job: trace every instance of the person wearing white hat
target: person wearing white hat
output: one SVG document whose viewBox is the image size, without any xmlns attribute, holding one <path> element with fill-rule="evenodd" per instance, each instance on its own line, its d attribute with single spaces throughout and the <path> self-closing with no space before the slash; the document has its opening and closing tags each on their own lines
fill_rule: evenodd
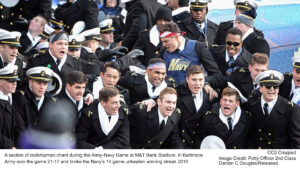
<svg viewBox="0 0 300 169">
<path fill-rule="evenodd" d="M 18 66 L 11 64 L 1 69 L 0 70 L 0 122 L 0 149 L 10 149 L 15 148 L 14 141 L 14 137 L 13 132 L 15 124 L 15 119 L 14 121 L 15 112 L 14 114 L 12 103 L 14 102 L 12 98 L 12 94 L 15 93 L 17 86 L 17 81 L 19 80 L 17 72 L 18 70 Z"/>
<path fill-rule="evenodd" d="M 23 71 L 23 63 L 21 59 L 17 56 L 18 54 L 18 48 L 21 47 L 20 43 L 20 39 L 21 33 L 19 32 L 14 31 L 10 32 L 6 30 L 2 29 L 0 29 L 0 68 L 2 68 L 9 64 L 16 65 L 18 66 L 18 75 L 20 79 L 22 79 Z"/>
<path fill-rule="evenodd" d="M 254 125 L 256 147 L 252 148 L 265 149 L 291 149 L 300 148 L 300 115 L 299 111 L 300 107 L 296 105 L 282 97 L 278 95 L 279 89 L 279 85 L 283 82 L 284 78 L 280 72 L 273 70 L 267 70 L 257 75 L 255 81 L 260 87 L 259 89 L 261 94 L 262 95 L 255 98 L 251 98 L 248 102 L 247 108 L 252 114 Z"/>
<path fill-rule="evenodd" d="M 39 66 L 27 70 L 26 74 L 28 78 L 28 84 L 24 88 L 13 95 L 13 98 L 15 107 L 16 117 L 15 138 L 17 139 L 23 131 L 27 128 L 32 127 L 36 127 L 38 122 L 41 108 L 44 104 L 50 97 L 51 95 L 54 96 L 61 92 L 62 84 L 60 77 L 54 72 L 50 68 Z M 54 84 L 54 86 L 47 87 L 50 84 Z"/>
<path fill-rule="evenodd" d="M 240 106 L 240 97 L 238 91 L 234 89 L 227 87 L 222 91 L 222 95 L 219 103 L 214 104 L 211 110 L 206 112 L 203 122 L 204 132 L 199 134 L 203 134 L 202 137 L 203 138 L 209 135 L 214 135 L 220 137 L 224 142 L 226 146 L 226 149 L 239 149 L 252 148 L 254 145 L 253 133 L 252 131 L 253 129 L 251 113 L 243 110 Z M 196 132 L 200 132 L 197 129 Z"/>
<path fill-rule="evenodd" d="M 297 104 L 300 104 L 300 55 L 296 55 L 296 53 L 295 51 L 295 56 L 292 58 L 293 62 L 293 66 L 292 73 L 288 72 L 284 74 L 284 80 L 282 84 L 280 86 L 279 95 Z"/>
<path fill-rule="evenodd" d="M 207 19 L 208 7 L 208 3 L 212 2 L 210 1 L 212 0 L 191 0 L 190 3 L 190 9 L 191 17 L 179 23 L 178 25 L 183 32 L 186 32 L 185 36 L 190 39 L 195 40 L 206 43 L 207 47 L 213 45 L 213 41 L 214 41 L 218 26 L 217 24 Z"/>
<path fill-rule="evenodd" d="M 235 11 L 233 20 L 221 22 L 219 25 L 219 28 L 216 34 L 215 41 L 214 39 L 214 44 L 219 45 L 225 45 L 225 43 L 226 33 L 228 29 L 235 27 L 234 24 L 235 21 L 237 16 L 241 13 L 245 11 L 250 10 L 252 6 L 253 7 L 257 10 L 258 6 L 255 0 L 234 0 L 233 2 L 236 8 Z M 253 27 L 256 34 L 260 37 L 264 37 L 264 36 L 261 30 L 259 30 Z"/>
<path fill-rule="evenodd" d="M 99 23 L 100 29 L 100 35 L 101 39 L 99 43 L 99 48 L 97 48 L 96 53 L 97 56 L 99 60 L 104 62 L 107 61 L 111 61 L 117 59 L 114 57 L 118 56 L 122 56 L 126 54 L 124 53 L 127 52 L 127 48 L 122 46 L 118 46 L 118 44 L 114 42 L 114 35 L 115 29 L 112 25 L 113 21 L 112 19 L 105 19 L 105 20 Z"/>
</svg>

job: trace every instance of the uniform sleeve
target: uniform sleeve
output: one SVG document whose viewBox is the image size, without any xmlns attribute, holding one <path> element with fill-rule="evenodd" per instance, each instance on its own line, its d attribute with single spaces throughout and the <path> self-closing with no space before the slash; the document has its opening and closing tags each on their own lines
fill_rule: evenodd
<svg viewBox="0 0 300 169">
<path fill-rule="evenodd" d="M 90 1 L 88 6 L 85 12 L 86 12 L 84 19 L 86 25 L 85 30 L 88 30 L 94 28 L 99 27 L 98 16 L 98 8 L 96 2 L 92 1 Z"/>
<path fill-rule="evenodd" d="M 48 20 L 51 18 L 51 10 L 52 0 L 40 0 L 39 3 L 39 9 L 38 7 L 39 11 L 38 14 L 42 15 L 43 16 Z"/>
<path fill-rule="evenodd" d="M 300 147 L 300 107 L 297 106 L 299 105 L 294 105 L 293 110 L 291 113 L 290 121 L 289 126 L 289 130 L 290 144 L 290 148 L 297 149 L 299 149 Z"/>
<path fill-rule="evenodd" d="M 221 74 L 221 73 L 218 67 L 216 62 L 211 54 L 207 48 L 206 48 L 204 43 L 196 42 L 195 44 L 195 48 L 194 48 L 196 53 L 200 60 L 200 61 L 204 67 L 204 68 L 208 74 L 208 76 L 214 75 Z"/>
</svg>

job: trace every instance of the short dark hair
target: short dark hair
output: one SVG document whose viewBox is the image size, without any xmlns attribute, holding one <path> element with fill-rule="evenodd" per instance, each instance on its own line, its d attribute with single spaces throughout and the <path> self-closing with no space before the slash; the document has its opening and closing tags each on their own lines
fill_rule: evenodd
<svg viewBox="0 0 300 169">
<path fill-rule="evenodd" d="M 187 71 L 186 77 L 188 77 L 193 74 L 197 74 L 201 73 L 204 74 L 204 70 L 202 66 L 198 65 L 193 65 L 189 67 Z"/>
<path fill-rule="evenodd" d="M 226 89 L 223 89 L 221 98 L 223 98 L 223 96 L 236 96 L 236 101 L 239 101 L 240 97 L 238 91 L 232 88 L 228 87 L 224 88 Z"/>
<path fill-rule="evenodd" d="M 121 69 L 118 63 L 116 62 L 106 62 L 103 66 L 101 70 L 102 73 L 104 74 L 107 70 L 108 66 L 109 67 L 113 69 L 116 69 L 120 74 L 121 70 Z"/>
<path fill-rule="evenodd" d="M 258 64 L 267 64 L 269 63 L 269 59 L 267 54 L 261 53 L 254 53 L 252 56 L 251 65 Z"/>
<path fill-rule="evenodd" d="M 110 86 L 109 86 L 102 88 L 99 92 L 99 101 L 102 101 L 107 102 L 111 96 L 112 97 L 119 95 L 119 90 L 114 87 Z"/>
<path fill-rule="evenodd" d="M 88 80 L 85 74 L 79 71 L 71 71 L 73 72 L 69 73 L 66 79 L 66 83 L 69 83 L 71 86 L 76 83 L 80 84 L 85 83 L 89 82 L 88 81 Z"/>
<path fill-rule="evenodd" d="M 148 63 L 148 65 L 156 63 L 164 63 L 165 65 L 165 60 L 164 60 L 160 58 L 151 58 Z"/>
<path fill-rule="evenodd" d="M 227 31 L 226 36 L 226 37 L 230 34 L 235 35 L 239 35 L 241 38 L 243 36 L 242 32 L 240 32 L 242 31 L 236 28 L 231 28 Z"/>
<path fill-rule="evenodd" d="M 167 87 L 161 91 L 159 97 L 159 98 L 162 102 L 163 98 L 163 96 L 167 94 L 175 94 L 177 97 L 177 93 L 175 89 L 171 87 Z"/>
<path fill-rule="evenodd" d="M 175 22 L 167 22 L 166 24 L 162 26 L 162 28 L 158 31 L 161 32 L 167 31 L 175 33 L 180 33 L 181 32 L 178 26 Z"/>
</svg>

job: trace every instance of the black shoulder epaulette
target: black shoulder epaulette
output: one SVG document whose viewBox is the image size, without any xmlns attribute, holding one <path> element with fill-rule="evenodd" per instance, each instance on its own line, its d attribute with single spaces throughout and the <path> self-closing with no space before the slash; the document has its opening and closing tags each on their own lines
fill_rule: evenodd
<svg viewBox="0 0 300 169">
<path fill-rule="evenodd" d="M 245 111 L 246 114 L 249 114 L 249 116 L 252 116 L 252 113 L 248 111 Z"/>
<path fill-rule="evenodd" d="M 181 114 L 181 110 L 178 108 L 177 107 L 176 112 L 177 114 Z"/>
<path fill-rule="evenodd" d="M 292 102 L 288 102 L 288 104 L 292 107 L 294 107 L 294 103 Z"/>
<path fill-rule="evenodd" d="M 52 99 L 55 103 L 57 99 L 54 97 L 52 97 Z"/>
<path fill-rule="evenodd" d="M 132 71 L 131 74 L 133 76 L 137 76 L 137 73 L 134 71 Z"/>
<path fill-rule="evenodd" d="M 90 117 L 93 113 L 93 112 L 89 110 L 87 116 Z"/>
<path fill-rule="evenodd" d="M 239 71 L 239 72 L 244 73 L 245 72 L 244 68 L 240 68 Z"/>
<path fill-rule="evenodd" d="M 129 114 L 129 109 L 125 107 L 123 109 L 126 115 L 128 116 Z"/>
</svg>

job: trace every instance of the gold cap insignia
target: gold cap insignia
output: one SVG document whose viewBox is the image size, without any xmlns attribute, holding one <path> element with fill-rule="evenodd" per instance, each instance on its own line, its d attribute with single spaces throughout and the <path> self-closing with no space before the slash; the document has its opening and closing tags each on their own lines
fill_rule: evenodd
<svg viewBox="0 0 300 169">
<path fill-rule="evenodd" d="M 272 72 L 270 75 L 270 79 L 274 79 L 274 74 Z"/>
<path fill-rule="evenodd" d="M 41 71 L 41 76 L 44 77 L 45 75 L 45 71 L 43 71 L 45 70 Z"/>
<path fill-rule="evenodd" d="M 76 44 L 76 40 L 74 39 L 72 39 L 72 44 Z"/>
<path fill-rule="evenodd" d="M 13 73 L 15 77 L 17 74 L 17 70 L 13 70 L 15 71 Z"/>
</svg>

